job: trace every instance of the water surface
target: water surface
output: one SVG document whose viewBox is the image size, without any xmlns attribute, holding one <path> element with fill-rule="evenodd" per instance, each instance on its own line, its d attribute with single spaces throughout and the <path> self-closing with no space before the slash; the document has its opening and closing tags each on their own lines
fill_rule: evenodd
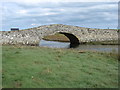
<svg viewBox="0 0 120 90">
<path fill-rule="evenodd" d="M 83 50 L 90 50 L 95 51 L 108 52 L 118 52 L 118 45 L 79 45 L 79 46 L 74 48 L 74 49 Z M 70 48 L 70 43 L 68 42 L 63 42 L 51 41 L 41 40 L 39 46 L 49 47 L 54 48 Z"/>
</svg>

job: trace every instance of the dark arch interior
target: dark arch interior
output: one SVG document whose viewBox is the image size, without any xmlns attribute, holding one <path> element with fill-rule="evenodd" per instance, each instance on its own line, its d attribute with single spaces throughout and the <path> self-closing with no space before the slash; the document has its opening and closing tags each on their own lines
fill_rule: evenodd
<svg viewBox="0 0 120 90">
<path fill-rule="evenodd" d="M 70 47 L 75 47 L 79 45 L 80 44 L 78 39 L 75 35 L 68 33 L 63 32 L 59 32 L 60 34 L 64 34 L 68 39 L 69 37 L 70 43 Z"/>
</svg>

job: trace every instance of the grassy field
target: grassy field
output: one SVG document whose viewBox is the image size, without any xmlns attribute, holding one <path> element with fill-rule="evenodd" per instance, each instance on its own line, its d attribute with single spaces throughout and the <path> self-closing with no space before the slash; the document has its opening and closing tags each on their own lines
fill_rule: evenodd
<svg viewBox="0 0 120 90">
<path fill-rule="evenodd" d="M 83 51 L 79 51 L 71 49 L 55 49 L 39 47 L 31 46 L 22 46 L 18 47 L 14 46 L 3 46 L 2 59 L 2 64 L 3 68 L 2 73 L 3 84 L 3 88 L 117 88 L 118 86 L 118 62 L 117 57 L 115 54 L 109 53 L 108 54 L 95 52 Z"/>
</svg>

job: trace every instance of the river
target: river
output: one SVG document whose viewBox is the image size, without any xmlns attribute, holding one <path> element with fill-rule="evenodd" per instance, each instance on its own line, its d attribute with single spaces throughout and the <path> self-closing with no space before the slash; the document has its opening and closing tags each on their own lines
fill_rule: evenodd
<svg viewBox="0 0 120 90">
<path fill-rule="evenodd" d="M 80 45 L 74 48 L 75 49 L 81 50 L 94 51 L 107 52 L 113 52 L 117 53 L 118 51 L 118 45 Z M 70 43 L 68 42 L 63 42 L 51 41 L 41 40 L 39 46 L 49 47 L 54 48 L 70 48 Z"/>
</svg>

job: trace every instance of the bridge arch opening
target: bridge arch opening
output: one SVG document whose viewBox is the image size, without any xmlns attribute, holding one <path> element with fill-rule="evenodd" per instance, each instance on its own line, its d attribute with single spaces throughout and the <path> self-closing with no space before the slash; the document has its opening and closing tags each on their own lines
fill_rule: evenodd
<svg viewBox="0 0 120 90">
<path fill-rule="evenodd" d="M 70 33 L 63 32 L 59 32 L 60 34 L 64 34 L 70 41 L 70 47 L 75 47 L 79 45 L 80 43 L 79 44 L 79 39 L 74 35 Z"/>
<path fill-rule="evenodd" d="M 46 37 L 42 39 L 50 41 L 54 41 L 67 42 L 65 41 L 70 42 L 69 48 L 70 47 L 71 48 L 75 47 L 79 45 L 79 39 L 74 35 L 70 33 L 62 32 L 58 32 L 53 35 L 48 35 L 46 39 Z M 60 35 L 63 37 L 61 39 L 59 36 Z M 56 34 L 57 34 L 57 35 L 56 36 Z M 63 35 L 61 35 L 61 34 L 62 34 Z M 59 38 L 58 39 L 58 37 L 59 37 Z"/>
</svg>

